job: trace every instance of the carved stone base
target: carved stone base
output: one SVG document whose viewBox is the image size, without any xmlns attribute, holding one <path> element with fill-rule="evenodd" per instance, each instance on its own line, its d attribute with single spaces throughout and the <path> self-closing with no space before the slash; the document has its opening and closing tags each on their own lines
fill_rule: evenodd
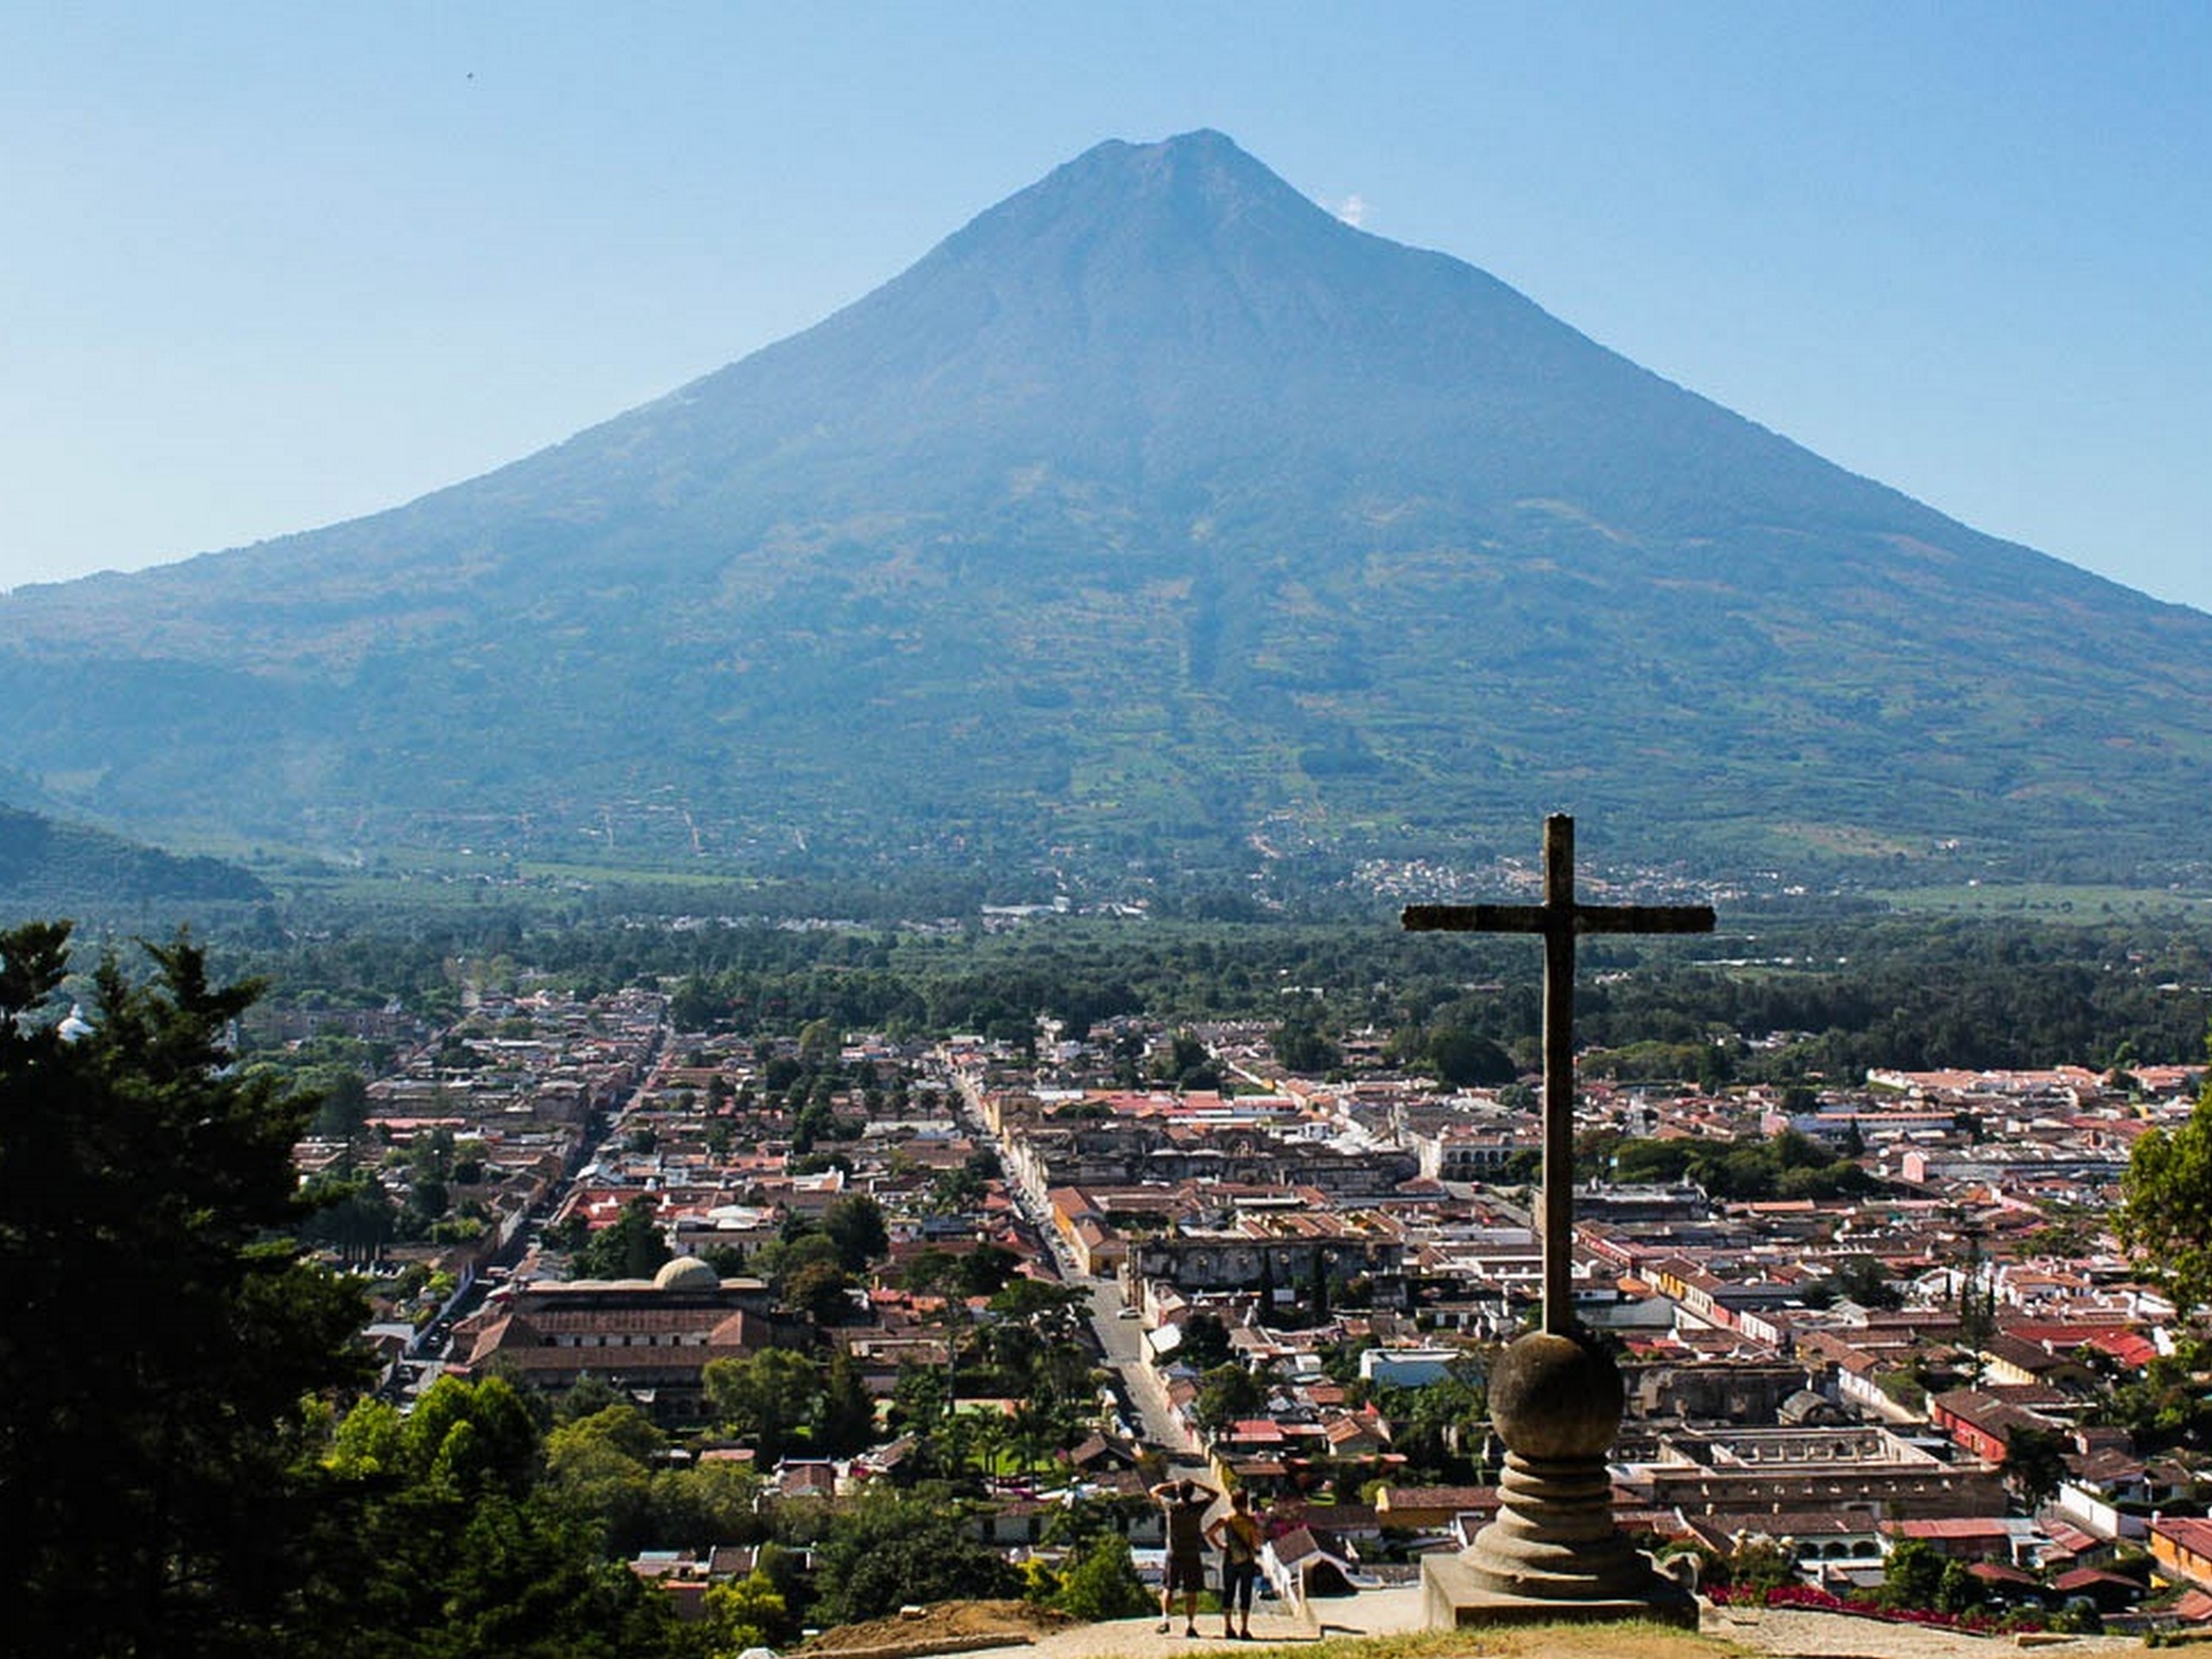
<svg viewBox="0 0 2212 1659">
<path fill-rule="evenodd" d="M 1431 1556 L 1423 1562 L 1425 1620 L 1433 1628 L 1454 1628 L 1471 1624 L 1563 1621 L 1592 1622 L 1649 1618 L 1694 1630 L 1699 1618 L 1695 1599 L 1681 1584 L 1656 1572 L 1647 1556 L 1632 1548 L 1613 1524 L 1611 1482 L 1603 1460 L 1591 1458 L 1535 1459 L 1509 1452 L 1500 1486 L 1501 1511 L 1465 1550 L 1454 1556 Z"/>
<path fill-rule="evenodd" d="M 1660 1573 L 1615 1528 L 1605 1453 L 1620 1418 L 1622 1387 L 1618 1370 L 1601 1349 L 1586 1338 L 1536 1332 L 1511 1344 L 1492 1373 L 1492 1419 L 1508 1446 L 1497 1517 L 1457 1556 L 1427 1558 L 1423 1562 L 1426 1620 L 1433 1629 L 1486 1624 L 1653 1619 L 1694 1630 L 1698 1617 L 1695 1599 L 1678 1582 Z"/>
<path fill-rule="evenodd" d="M 1591 1601 L 1647 1594 L 1656 1574 L 1647 1557 L 1631 1548 L 1613 1524 L 1611 1481 L 1605 1462 L 1593 1458 L 1538 1459 L 1509 1452 L 1500 1486 L 1501 1510 L 1461 1556 L 1478 1584 L 1498 1593 Z"/>
<path fill-rule="evenodd" d="M 1657 1590 L 1652 1598 L 1560 1599 L 1499 1592 L 1479 1585 L 1466 1566 L 1465 1554 L 1427 1556 L 1423 1562 L 1424 1614 L 1427 1628 L 1443 1629 L 1564 1623 L 1611 1623 L 1644 1619 L 1694 1631 L 1700 1613 L 1694 1599 L 1674 1581 L 1655 1573 Z"/>
</svg>

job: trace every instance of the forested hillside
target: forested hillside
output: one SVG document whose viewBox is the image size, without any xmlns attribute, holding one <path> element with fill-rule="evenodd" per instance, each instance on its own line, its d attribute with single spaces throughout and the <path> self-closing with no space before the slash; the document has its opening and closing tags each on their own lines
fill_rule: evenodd
<svg viewBox="0 0 2212 1659">
<path fill-rule="evenodd" d="M 101 831 L 0 804 L 0 920 L 62 913 L 112 916 L 138 908 L 169 914 L 206 905 L 248 905 L 270 896 L 260 880 L 235 865 L 209 857 L 181 857 Z"/>
</svg>

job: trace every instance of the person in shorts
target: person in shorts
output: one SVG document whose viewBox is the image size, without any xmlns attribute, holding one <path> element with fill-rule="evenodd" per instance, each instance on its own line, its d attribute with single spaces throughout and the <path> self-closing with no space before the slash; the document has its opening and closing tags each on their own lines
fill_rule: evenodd
<svg viewBox="0 0 2212 1659">
<path fill-rule="evenodd" d="M 1166 1519 L 1166 1564 L 1161 1592 L 1159 1633 L 1166 1634 L 1172 1630 L 1171 1607 L 1177 1594 L 1183 1597 L 1187 1637 L 1200 1635 L 1195 1622 L 1198 1597 L 1205 1584 L 1206 1512 L 1220 1493 L 1192 1478 L 1160 1483 L 1151 1489 L 1151 1496 L 1161 1507 Z"/>
</svg>

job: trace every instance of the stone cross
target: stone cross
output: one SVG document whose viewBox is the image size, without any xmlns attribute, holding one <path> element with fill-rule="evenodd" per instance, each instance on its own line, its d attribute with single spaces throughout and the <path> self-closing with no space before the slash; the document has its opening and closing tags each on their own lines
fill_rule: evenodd
<svg viewBox="0 0 2212 1659">
<path fill-rule="evenodd" d="M 1544 901 L 1539 905 L 1411 906 L 1402 911 L 1402 925 L 1409 931 L 1497 931 L 1539 934 L 1545 941 L 1543 1037 L 1543 1156 L 1540 1220 L 1542 1244 L 1542 1330 L 1548 1334 L 1567 1336 L 1573 1325 L 1572 1280 L 1574 1099 L 1573 1020 L 1575 938 L 1584 933 L 1689 933 L 1713 931 L 1716 915 L 1712 906 L 1582 906 L 1574 899 L 1573 818 L 1557 813 L 1546 818 L 1544 831 Z"/>
</svg>

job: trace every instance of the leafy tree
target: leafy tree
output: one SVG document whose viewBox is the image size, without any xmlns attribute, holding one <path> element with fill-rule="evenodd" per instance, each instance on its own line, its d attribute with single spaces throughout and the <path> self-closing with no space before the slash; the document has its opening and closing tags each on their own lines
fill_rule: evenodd
<svg viewBox="0 0 2212 1659">
<path fill-rule="evenodd" d="M 512 1385 L 496 1376 L 469 1384 L 454 1376 L 442 1377 L 403 1421 L 398 1439 L 404 1467 L 466 1497 L 496 1492 L 518 1497 L 531 1490 L 540 1469 L 541 1445 L 537 1423 L 528 1403 Z"/>
<path fill-rule="evenodd" d="M 544 1437 L 545 1489 L 553 1501 L 600 1528 L 604 1550 L 625 1557 L 654 1541 L 654 1499 L 652 1458 L 665 1441 L 649 1419 L 635 1407 L 624 1403 L 556 1427 Z"/>
<path fill-rule="evenodd" d="M 468 1382 L 442 1377 L 405 1419 L 378 1402 L 359 1405 L 340 1427 L 329 1466 L 356 1497 L 343 1559 L 308 1587 L 307 1651 L 343 1659 L 458 1659 L 493 1653 L 540 1659 L 581 1654 L 600 1659 L 674 1659 L 683 1640 L 667 1599 L 601 1554 L 599 1522 L 539 1489 L 542 1450 L 530 1405 L 500 1378 Z M 603 1446 L 636 1434 L 615 1423 Z"/>
<path fill-rule="evenodd" d="M 360 1382 L 367 1368 L 353 1338 L 367 1312 L 355 1290 L 296 1256 L 289 1238 L 303 1217 L 291 1154 L 315 1103 L 281 1096 L 274 1077 L 235 1070 L 224 1034 L 255 997 L 255 986 L 211 984 L 201 950 L 185 938 L 148 949 L 154 976 L 138 983 L 111 956 L 91 976 L 89 1031 L 63 1030 L 67 925 L 35 923 L 0 931 L 0 1276 L 14 1300 L 0 1333 L 0 1495 L 18 1543 L 0 1554 L 0 1601 L 11 1648 L 30 1653 L 197 1653 L 274 1644 L 326 1534 L 313 1520 L 327 1505 L 302 1399 Z"/>
<path fill-rule="evenodd" d="M 1494 1041 L 1461 1027 L 1441 1027 L 1428 1033 L 1424 1057 L 1442 1081 L 1458 1087 L 1511 1084 L 1520 1074 L 1511 1057 Z"/>
<path fill-rule="evenodd" d="M 1906 1538 L 1897 1541 L 1885 1560 L 1884 1580 L 1877 1598 L 1883 1605 L 1897 1609 L 1936 1610 L 1941 1599 L 1945 1565 L 1944 1558 L 1923 1539 Z"/>
<path fill-rule="evenodd" d="M 2200 1448 L 2212 1445 L 2212 1400 L 2208 1400 L 2197 1379 L 2206 1366 L 2202 1343 L 2194 1338 L 2182 1341 L 2176 1354 L 2156 1356 L 2139 1371 L 2123 1375 L 2115 1380 L 2095 1410 L 2096 1421 L 2126 1426 L 2139 1447 L 2146 1452 L 2183 1444 Z"/>
<path fill-rule="evenodd" d="M 1903 1306 L 1904 1294 L 1878 1259 L 1864 1254 L 1842 1258 L 1837 1264 L 1830 1280 L 1836 1294 L 1867 1308 L 1895 1308 Z"/>
<path fill-rule="evenodd" d="M 827 1019 L 816 1019 L 807 1023 L 798 1035 L 800 1058 L 803 1063 L 816 1065 L 835 1063 L 842 1040 L 836 1027 Z"/>
<path fill-rule="evenodd" d="M 1267 1383 L 1243 1365 L 1231 1362 L 1203 1373 L 1193 1411 L 1200 1427 L 1209 1433 L 1217 1433 L 1233 1421 L 1257 1414 L 1266 1405 L 1268 1392 Z"/>
<path fill-rule="evenodd" d="M 309 1125 L 309 1132 L 319 1138 L 351 1143 L 360 1140 L 366 1135 L 369 1103 L 366 1083 L 359 1071 L 344 1066 L 323 1068 L 316 1080 L 320 1099 Z"/>
<path fill-rule="evenodd" d="M 944 1170 L 932 1178 L 925 1201 L 925 1208 L 934 1213 L 947 1215 L 963 1214 L 976 1209 L 988 1197 L 988 1179 L 974 1169 L 964 1165 L 961 1168 Z"/>
<path fill-rule="evenodd" d="M 824 1624 L 847 1623 L 887 1615 L 903 1605 L 960 1599 L 999 1599 L 1020 1594 L 1020 1579 L 999 1552 L 968 1536 L 955 1510 L 940 1499 L 884 1495 L 866 1497 L 852 1510 L 833 1521 L 817 1552 L 817 1581 L 826 1587 L 817 1611 Z"/>
<path fill-rule="evenodd" d="M 1073 1552 L 1064 1567 L 1053 1605 L 1081 1621 L 1094 1622 L 1146 1615 L 1156 1605 L 1154 1595 L 1136 1573 L 1127 1539 L 1109 1529 L 1095 1532 Z"/>
<path fill-rule="evenodd" d="M 2059 1430 L 2016 1425 L 2007 1429 L 2002 1470 L 2006 1484 L 2031 1513 L 2042 1500 L 2055 1496 L 2069 1473 L 2065 1454 L 2066 1439 Z"/>
<path fill-rule="evenodd" d="M 575 1382 L 556 1401 L 552 1410 L 556 1422 L 573 1422 L 630 1402 L 627 1396 L 606 1378 L 594 1372 L 582 1372 Z"/>
<path fill-rule="evenodd" d="M 360 1266 L 375 1261 L 397 1235 L 398 1220 L 390 1197 L 373 1175 L 346 1179 L 323 1175 L 309 1183 L 303 1197 L 315 1208 L 302 1221 L 297 1233 L 302 1243 L 328 1248 L 346 1264 Z"/>
<path fill-rule="evenodd" d="M 1697 1151 L 1694 1142 L 1686 1139 L 1661 1140 L 1639 1138 L 1621 1141 L 1610 1154 L 1611 1176 L 1619 1182 L 1630 1184 L 1677 1182 L 1688 1174 Z"/>
<path fill-rule="evenodd" d="M 575 1268 L 579 1278 L 602 1280 L 651 1278 L 674 1254 L 658 1226 L 655 1202 L 650 1196 L 641 1194 L 626 1202 L 615 1222 L 591 1236 L 576 1255 Z"/>
<path fill-rule="evenodd" d="M 759 1541 L 766 1529 L 757 1509 L 762 1481 L 758 1472 L 744 1464 L 714 1459 L 684 1469 L 660 1469 L 653 1474 L 652 1496 L 654 1537 L 672 1545 L 709 1540 L 722 1542 Z"/>
<path fill-rule="evenodd" d="M 746 1357 L 710 1360 L 702 1372 L 706 1397 L 721 1421 L 755 1446 L 759 1461 L 765 1466 L 776 1462 L 792 1439 L 814 1418 L 821 1385 L 817 1368 L 807 1357 L 786 1349 L 769 1348 Z"/>
<path fill-rule="evenodd" d="M 2122 1203 L 2115 1221 L 2123 1246 L 2170 1287 L 2185 1315 L 2201 1313 L 2212 1300 L 2212 1077 L 2208 1079 L 2189 1118 L 2174 1130 L 2154 1129 L 2136 1141 L 2122 1184 Z"/>
<path fill-rule="evenodd" d="M 1471 1360 L 1456 1361 L 1446 1376 L 1421 1387 L 1379 1389 L 1376 1404 L 1391 1427 L 1393 1448 L 1406 1458 L 1408 1474 L 1417 1471 L 1446 1484 L 1467 1480 L 1475 1474 L 1472 1454 L 1482 1447 L 1488 1422 L 1487 1378 L 1482 1365 Z"/>
<path fill-rule="evenodd" d="M 1155 1077 L 1185 1090 L 1205 1090 L 1217 1088 L 1221 1075 L 1204 1042 L 1192 1032 L 1185 1028 L 1173 1033 L 1166 1050 L 1155 1057 L 1152 1069 Z"/>
<path fill-rule="evenodd" d="M 840 1323 L 851 1312 L 847 1294 L 851 1282 L 846 1272 L 833 1262 L 814 1261 L 804 1263 L 784 1277 L 780 1300 L 785 1308 L 820 1325 Z"/>
<path fill-rule="evenodd" d="M 785 1597 L 766 1573 L 756 1569 L 742 1580 L 710 1586 L 704 1598 L 705 1618 L 713 1652 L 734 1655 L 755 1647 L 774 1648 L 788 1643 L 799 1633 Z"/>
<path fill-rule="evenodd" d="M 825 1234 L 813 1230 L 797 1231 L 759 1248 L 753 1255 L 752 1268 L 788 1306 L 791 1301 L 791 1281 L 802 1270 L 810 1266 L 822 1266 L 842 1274 L 836 1246 Z"/>
<path fill-rule="evenodd" d="M 847 1273 L 857 1274 L 865 1271 L 869 1263 L 888 1252 L 890 1240 L 881 1206 L 873 1196 L 859 1194 L 839 1198 L 830 1205 L 823 1212 L 821 1229 L 836 1248 L 839 1262 Z"/>
<path fill-rule="evenodd" d="M 1960 1615 L 1972 1611 L 1982 1599 L 1980 1584 L 1963 1562 L 1954 1560 L 1945 1561 L 1939 1581 L 1936 1602 L 1936 1611 Z"/>
<path fill-rule="evenodd" d="M 1342 1055 L 1336 1045 L 1310 1022 L 1300 1019 L 1284 1023 L 1273 1033 L 1272 1046 L 1276 1060 L 1290 1072 L 1316 1077 L 1332 1071 L 1342 1065 Z"/>
<path fill-rule="evenodd" d="M 990 1300 L 989 1311 L 1000 1319 L 1046 1325 L 1065 1332 L 1064 1319 L 1073 1310 L 1087 1304 L 1087 1295 L 1078 1289 L 1026 1276 L 1008 1280 Z"/>
<path fill-rule="evenodd" d="M 1020 1258 L 1001 1246 L 986 1243 L 958 1256 L 957 1285 L 961 1295 L 994 1297 L 1008 1284 L 1020 1263 Z"/>
<path fill-rule="evenodd" d="M 946 1378 L 943 1370 L 934 1365 L 923 1365 L 909 1361 L 901 1363 L 894 1384 L 893 1397 L 894 1419 L 903 1428 L 927 1434 L 944 1419 L 947 1408 Z"/>
<path fill-rule="evenodd" d="M 976 1296 L 994 1297 L 1007 1285 L 1020 1262 L 1017 1255 L 1000 1246 L 986 1243 L 959 1254 L 932 1246 L 918 1252 L 906 1263 L 902 1280 L 906 1287 L 921 1294 L 941 1295 L 955 1300 Z"/>
<path fill-rule="evenodd" d="M 791 1153 L 801 1156 L 811 1153 L 819 1141 L 834 1137 L 836 1125 L 834 1114 L 825 1103 L 811 1102 L 802 1107 L 795 1117 L 791 1141 Z"/>
<path fill-rule="evenodd" d="M 875 1440 L 875 1405 L 849 1352 L 841 1348 L 833 1354 L 816 1412 L 815 1440 L 825 1455 L 844 1458 L 866 1448 Z"/>
<path fill-rule="evenodd" d="M 1714 1580 L 1726 1583 L 1740 1591 L 1764 1593 L 1801 1582 L 1794 1553 L 1772 1539 L 1753 1535 L 1739 1541 L 1727 1556 L 1714 1563 L 1712 1573 Z"/>
<path fill-rule="evenodd" d="M 1182 1327 L 1182 1338 L 1175 1351 L 1175 1359 L 1204 1373 L 1231 1362 L 1232 1353 L 1226 1330 L 1219 1318 L 1212 1313 L 1196 1313 L 1185 1321 Z"/>
<path fill-rule="evenodd" d="M 727 1015 L 729 1007 L 726 1000 L 715 995 L 696 970 L 683 980 L 669 1001 L 668 1011 L 670 1019 L 679 1030 L 705 1032 Z"/>
</svg>

